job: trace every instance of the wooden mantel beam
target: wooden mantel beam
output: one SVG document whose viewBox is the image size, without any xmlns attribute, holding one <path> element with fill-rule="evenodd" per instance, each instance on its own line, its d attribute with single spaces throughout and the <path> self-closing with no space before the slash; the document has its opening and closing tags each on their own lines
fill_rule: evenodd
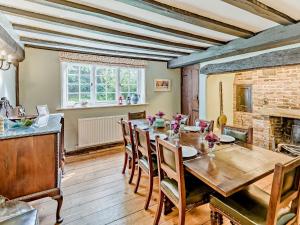
<svg viewBox="0 0 300 225">
<path fill-rule="evenodd" d="M 232 5 L 259 16 L 280 24 L 285 25 L 286 25 L 298 22 L 297 21 L 287 15 L 272 8 L 256 0 L 222 0 L 225 2 Z"/>
<path fill-rule="evenodd" d="M 121 38 L 132 41 L 145 43 L 155 45 L 176 48 L 180 49 L 195 50 L 204 50 L 205 48 L 193 45 L 182 43 L 177 43 L 170 41 L 141 35 L 130 33 L 112 29 L 106 28 L 99 26 L 93 25 L 86 23 L 79 22 L 68 19 L 64 19 L 63 17 L 57 17 L 44 14 L 16 8 L 2 5 L 0 5 L 0 11 L 6 13 L 33 19 L 45 21 L 51 23 L 73 27 L 77 29 L 88 31 L 96 33 L 113 37 Z"/>
<path fill-rule="evenodd" d="M 212 30 L 228 34 L 239 37 L 249 37 L 255 34 L 248 30 L 237 27 L 220 21 L 214 20 L 204 16 L 197 14 L 165 4 L 152 0 L 115 0 L 129 5 L 152 12 L 172 18 L 178 20 L 198 26 Z"/>
<path fill-rule="evenodd" d="M 154 32 L 188 40 L 201 42 L 213 45 L 220 45 L 225 43 L 225 42 L 211 38 L 206 37 L 186 32 L 179 30 L 161 26 L 125 16 L 86 5 L 64 0 L 46 0 L 48 1 L 40 0 L 27 0 L 33 2 L 52 7 L 70 11 L 80 13 L 84 15 L 88 15 L 97 17 L 103 19 L 131 26 Z"/>
<path fill-rule="evenodd" d="M 294 48 L 284 50 L 280 50 L 259 55 L 243 59 L 231 61 L 230 62 L 222 63 L 209 64 L 205 66 L 200 69 L 200 73 L 208 75 L 211 74 L 216 74 L 232 72 L 255 69 L 271 67 L 279 66 L 290 65 L 300 64 L 300 47 Z"/>
<path fill-rule="evenodd" d="M 187 56 L 182 56 L 172 60 L 168 62 L 168 68 L 176 68 L 194 64 L 204 62 L 236 55 L 239 55 L 278 47 L 298 43 L 300 43 L 300 21 L 298 23 L 286 26 L 280 25 L 269 29 L 260 33 L 255 36 L 248 39 L 238 39 L 234 40 L 223 46 L 212 47 L 207 50 L 203 52 L 199 52 L 193 53 Z"/>
</svg>

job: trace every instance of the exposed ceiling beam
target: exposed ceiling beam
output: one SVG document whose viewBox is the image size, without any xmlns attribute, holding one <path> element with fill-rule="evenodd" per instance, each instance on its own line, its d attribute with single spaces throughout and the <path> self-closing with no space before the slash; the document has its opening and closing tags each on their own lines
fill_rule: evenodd
<svg viewBox="0 0 300 225">
<path fill-rule="evenodd" d="M 294 23 L 298 22 L 297 21 L 287 15 L 272 8 L 256 0 L 222 0 L 225 2 L 235 6 L 251 13 L 267 19 L 277 23 L 279 24 L 286 25 Z"/>
<path fill-rule="evenodd" d="M 84 49 L 91 52 L 95 51 L 100 52 L 104 54 L 111 55 L 116 55 L 116 54 L 124 56 L 137 56 L 145 58 L 159 58 L 170 59 L 173 57 L 168 56 L 151 54 L 143 53 L 129 52 L 117 50 L 105 49 L 93 47 L 90 47 L 78 44 L 72 44 L 65 42 L 47 40 L 37 39 L 36 38 L 20 37 L 20 40 L 28 44 L 32 43 L 33 44 L 38 44 L 47 46 L 51 45 L 60 46 L 64 48 L 63 46 L 67 47 Z"/>
<path fill-rule="evenodd" d="M 286 26 L 280 25 L 269 29 L 260 33 L 255 36 L 248 39 L 238 39 L 234 40 L 223 46 L 213 47 L 210 48 L 206 51 L 193 53 L 187 56 L 182 56 L 172 60 L 168 62 L 168 68 L 174 68 L 181 67 L 194 64 L 227 57 L 237 55 L 264 50 L 287 45 L 298 43 L 300 43 L 300 21 L 298 23 Z"/>
<path fill-rule="evenodd" d="M 41 20 L 58 24 L 63 24 L 71 27 L 75 27 L 77 29 L 86 30 L 103 35 L 126 39 L 128 40 L 150 44 L 158 45 L 167 47 L 171 47 L 181 49 L 198 50 L 202 50 L 206 48 L 204 48 L 193 45 L 186 44 L 182 43 L 177 43 L 165 40 L 144 36 L 120 31 L 89 24 L 75 21 L 58 17 L 43 14 L 15 8 L 7 6 L 0 5 L 0 11 L 11 14 L 25 17 L 33 19 Z"/>
<path fill-rule="evenodd" d="M 249 37 L 255 34 L 250 31 L 219 21 L 215 20 L 181 9 L 165 4 L 152 0 L 116 0 L 116 1 L 128 4 L 138 8 L 146 10 L 178 20 L 198 26 L 212 30 L 228 34 L 239 37 Z"/>
<path fill-rule="evenodd" d="M 187 53 L 185 53 L 169 50 L 165 50 L 156 48 L 137 46 L 127 44 L 117 43 L 106 41 L 79 35 L 71 34 L 70 33 L 57 31 L 41 28 L 25 25 L 17 24 L 13 24 L 13 28 L 17 31 L 23 31 L 50 36 L 52 36 L 64 38 L 70 38 L 76 40 L 85 41 L 89 41 L 96 44 L 104 44 L 108 46 L 125 48 L 129 51 L 144 51 L 153 52 L 154 54 L 167 55 L 174 57 L 175 56 L 187 55 Z"/>
<path fill-rule="evenodd" d="M 29 0 L 27 1 L 38 3 L 44 5 L 74 12 L 79 13 L 86 15 L 93 16 L 103 19 L 123 24 L 135 27 L 154 32 L 188 40 L 200 42 L 213 45 L 218 45 L 225 44 L 225 42 L 211 38 L 206 37 L 174 29 L 168 27 L 164 27 L 125 16 L 86 5 L 68 1 L 64 0 Z"/>
<path fill-rule="evenodd" d="M 39 49 L 55 51 L 60 51 L 76 53 L 93 55 L 108 56 L 113 57 L 124 58 L 135 59 L 152 61 L 167 62 L 167 60 L 163 59 L 148 58 L 144 58 L 131 56 L 130 57 L 126 56 L 105 54 L 103 53 L 92 52 L 88 50 L 77 48 L 64 48 L 63 46 L 55 45 L 49 45 L 49 46 L 32 43 L 26 43 L 25 46 L 26 47 L 34 48 Z"/>
<path fill-rule="evenodd" d="M 234 72 L 246 70 L 263 68 L 279 66 L 300 64 L 300 47 L 290 49 L 282 50 L 266 53 L 259 55 L 243 59 L 231 61 L 230 62 L 222 63 L 209 64 L 201 68 L 200 71 L 201 74 L 216 74 L 221 73 Z"/>
</svg>

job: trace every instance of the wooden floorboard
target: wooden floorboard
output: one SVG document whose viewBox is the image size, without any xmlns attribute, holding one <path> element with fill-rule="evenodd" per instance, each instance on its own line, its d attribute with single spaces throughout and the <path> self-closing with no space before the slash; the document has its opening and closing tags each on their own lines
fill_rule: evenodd
<svg viewBox="0 0 300 225">
<path fill-rule="evenodd" d="M 114 148 L 110 151 L 97 152 L 94 154 L 91 153 L 79 156 L 71 156 L 67 161 L 64 177 L 62 183 L 62 189 L 64 193 L 64 201 L 62 209 L 62 214 L 64 218 L 63 224 L 78 225 L 92 224 L 99 225 L 105 224 L 118 225 L 152 225 L 156 210 L 158 197 L 157 178 L 155 179 L 153 195 L 150 204 L 149 210 L 145 211 L 143 208 L 147 191 L 147 176 L 143 175 L 141 181 L 139 190 L 137 194 L 133 193 L 136 177 L 134 177 L 133 184 L 128 185 L 128 171 L 124 176 L 121 173 L 123 162 L 123 154 L 122 149 Z M 56 202 L 49 198 L 46 198 L 30 203 L 39 210 L 40 225 L 51 225 L 55 224 L 55 218 Z M 210 224 L 210 212 L 208 204 L 193 209 L 187 212 L 186 219 L 186 225 L 206 225 Z M 173 225 L 177 224 L 177 210 L 175 210 L 167 216 L 161 216 L 160 224 L 167 225 Z M 270 191 L 272 179 L 272 175 L 257 182 L 256 184 L 265 190 Z M 226 219 L 224 225 L 231 224 Z"/>
</svg>

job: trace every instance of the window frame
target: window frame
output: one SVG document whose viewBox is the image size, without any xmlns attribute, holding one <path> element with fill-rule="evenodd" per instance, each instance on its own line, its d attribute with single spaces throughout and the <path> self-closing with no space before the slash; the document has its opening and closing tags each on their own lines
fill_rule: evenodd
<svg viewBox="0 0 300 225">
<path fill-rule="evenodd" d="M 81 106 L 81 100 L 76 103 L 68 102 L 68 84 L 69 86 L 68 79 L 68 69 L 70 65 L 78 65 L 80 71 L 80 66 L 86 65 L 91 67 L 91 75 L 90 73 L 91 79 L 91 98 L 88 102 L 88 106 L 97 106 L 118 105 L 118 99 L 120 95 L 121 91 L 120 76 L 120 70 L 123 68 L 129 68 L 124 66 L 105 65 L 97 64 L 82 63 L 70 62 L 61 62 L 61 107 L 65 108 L 77 106 Z M 117 69 L 116 78 L 116 88 L 115 86 L 116 94 L 116 99 L 112 101 L 97 101 L 97 80 L 96 82 L 97 77 L 96 70 L 101 67 L 104 68 L 108 68 L 108 67 Z M 145 104 L 145 67 L 135 67 L 133 66 L 129 69 L 138 69 L 137 86 L 137 92 L 140 96 L 139 104 Z M 123 104 L 126 104 L 126 99 L 123 99 Z M 79 86 L 79 100 L 80 98 L 80 84 Z M 80 76 L 78 81 L 80 83 Z"/>
</svg>

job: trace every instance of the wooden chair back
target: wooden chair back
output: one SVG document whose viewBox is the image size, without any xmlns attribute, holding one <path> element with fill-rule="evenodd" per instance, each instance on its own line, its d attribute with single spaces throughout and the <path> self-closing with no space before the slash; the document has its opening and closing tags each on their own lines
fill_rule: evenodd
<svg viewBox="0 0 300 225">
<path fill-rule="evenodd" d="M 133 146 L 132 147 L 133 152 L 135 148 L 134 141 L 134 137 L 133 132 L 132 125 L 130 121 L 127 121 L 122 118 L 121 117 L 121 122 L 120 120 L 122 132 L 124 143 L 125 146 L 129 145 Z"/>
<path fill-rule="evenodd" d="M 277 215 L 280 209 L 282 209 L 291 206 L 290 212 L 295 214 L 294 218 L 293 218 L 286 224 L 300 224 L 299 218 L 300 216 L 300 161 L 300 157 L 299 157 L 284 165 L 280 164 L 276 164 L 275 169 L 274 176 L 271 193 L 269 207 L 267 217 L 267 223 L 265 224 L 272 225 L 277 225 Z"/>
<path fill-rule="evenodd" d="M 135 134 L 135 142 L 136 146 L 135 148 L 137 152 L 138 158 L 138 159 L 142 157 L 146 157 L 149 165 L 149 171 L 153 171 L 153 169 L 152 154 L 151 156 L 152 151 L 150 145 L 150 140 L 149 131 L 144 130 L 140 129 L 135 126 L 134 130 Z"/>
<path fill-rule="evenodd" d="M 213 132 L 214 126 L 214 120 L 208 120 L 200 119 L 196 119 L 195 122 L 197 121 L 201 122 L 200 121 L 206 122 L 204 123 L 208 124 L 208 128 L 207 129 L 209 133 L 210 131 Z"/>
<path fill-rule="evenodd" d="M 143 112 L 133 112 L 135 113 L 129 112 L 128 115 L 128 120 L 133 120 L 142 119 L 146 119 L 146 111 L 141 111 Z"/>
<path fill-rule="evenodd" d="M 234 126 L 225 125 L 221 126 L 221 134 L 224 134 L 224 130 L 227 129 L 231 130 L 236 131 L 247 133 L 247 139 L 246 143 L 249 144 L 253 144 L 253 128 L 251 127 L 247 128 L 243 128 L 235 126 Z"/>
<path fill-rule="evenodd" d="M 185 186 L 184 173 L 182 153 L 182 147 L 180 146 L 176 147 L 176 146 L 168 142 L 157 137 L 156 140 L 156 147 L 158 162 L 158 171 L 159 179 L 160 181 L 165 178 L 165 176 L 176 181 L 178 183 L 179 201 L 181 201 L 181 204 L 186 204 L 186 193 Z M 169 193 L 165 193 L 171 201 L 172 201 L 172 197 L 167 195 Z M 178 202 L 172 202 L 177 206 L 178 206 Z"/>
</svg>

